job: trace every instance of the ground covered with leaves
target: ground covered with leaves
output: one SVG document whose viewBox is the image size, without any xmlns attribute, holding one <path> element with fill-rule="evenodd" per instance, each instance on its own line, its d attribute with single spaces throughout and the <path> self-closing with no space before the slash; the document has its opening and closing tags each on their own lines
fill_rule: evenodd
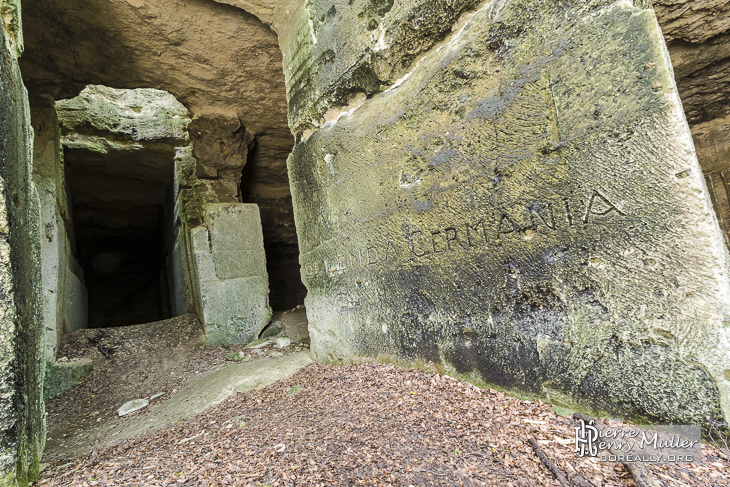
<svg viewBox="0 0 730 487">
<path fill-rule="evenodd" d="M 261 389 L 241 393 L 189 420 L 104 450 L 91 452 L 75 462 L 45 467 L 38 486 L 145 486 L 168 485 L 205 486 L 493 486 L 560 486 L 551 473 L 542 464 L 527 441 L 534 437 L 544 452 L 565 473 L 577 472 L 598 486 L 629 486 L 634 484 L 623 465 L 576 457 L 572 450 L 573 420 L 557 415 L 547 404 L 521 400 L 491 389 L 485 389 L 438 374 L 380 364 L 341 366 L 310 364 L 289 379 Z M 721 449 L 703 446 L 703 464 L 681 465 L 649 465 L 650 473 L 660 486 L 729 486 L 728 457 Z"/>
<path fill-rule="evenodd" d="M 112 328 L 78 330 L 66 334 L 58 355 L 61 362 L 78 359 L 90 359 L 93 363 L 93 373 L 68 391 L 46 402 L 48 433 L 44 461 L 51 462 L 88 453 L 99 430 L 104 437 L 108 436 L 107 426 L 115 426 L 126 418 L 117 418 L 117 409 L 128 401 L 144 398 L 149 400 L 152 407 L 174 397 L 195 379 L 231 363 L 229 357 L 239 352 L 249 360 L 263 360 L 307 349 L 308 344 L 294 343 L 282 349 L 270 345 L 248 350 L 245 344 L 226 346 L 203 346 L 204 334 L 201 326 L 194 315 L 185 315 L 158 322 Z M 276 317 L 288 323 L 291 318 L 302 317 L 306 332 L 306 318 L 302 309 L 276 313 Z M 300 339 L 301 333 L 294 336 L 292 328 L 290 335 Z"/>
</svg>

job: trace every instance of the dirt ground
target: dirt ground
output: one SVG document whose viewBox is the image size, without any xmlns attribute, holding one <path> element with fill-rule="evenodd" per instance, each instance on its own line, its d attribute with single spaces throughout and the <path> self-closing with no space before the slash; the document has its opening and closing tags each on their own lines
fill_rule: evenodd
<svg viewBox="0 0 730 487">
<path fill-rule="evenodd" d="M 527 440 L 534 437 L 546 455 L 572 480 L 579 474 L 597 486 L 634 486 L 624 465 L 577 457 L 573 452 L 574 421 L 554 413 L 549 404 L 521 400 L 491 389 L 485 389 L 436 373 L 436 369 L 412 370 L 381 364 L 338 366 L 309 363 L 288 378 L 261 388 L 236 394 L 194 416 L 107 448 L 87 444 L 74 450 L 75 458 L 57 458 L 43 470 L 38 486 L 145 486 L 168 485 L 207 486 L 387 486 L 561 486 L 536 455 Z M 90 378 L 49 405 L 55 413 L 49 420 L 51 436 L 65 430 L 92 434 L 95 417 L 112 415 L 108 421 L 123 425 L 126 419 L 113 417 L 121 401 L 160 392 L 172 395 L 186 383 L 185 371 L 198 376 L 227 364 L 225 356 L 237 347 L 226 350 L 197 346 L 192 332 L 188 348 L 182 340 L 175 354 L 138 346 L 135 351 L 105 335 L 99 342 L 104 347 L 117 347 L 108 362 L 126 366 L 124 375 L 98 368 L 99 378 Z M 704 445 L 702 465 L 648 465 L 651 475 L 659 486 L 730 486 L 728 450 Z M 264 347 L 262 360 L 268 360 L 275 349 Z M 165 362 L 157 373 L 149 369 L 158 360 Z M 135 381 L 136 387 L 121 383 L 122 379 Z M 301 345 L 287 347 L 287 354 L 296 351 Z M 104 398 L 87 395 L 94 390 Z M 178 327 L 194 326 L 180 322 Z M 143 410 L 131 416 L 148 414 Z"/>
<path fill-rule="evenodd" d="M 294 342 L 282 350 L 269 344 L 254 351 L 246 349 L 244 344 L 225 347 L 203 346 L 204 336 L 201 327 L 194 315 L 187 315 L 148 324 L 111 328 L 78 330 L 65 335 L 58 357 L 64 359 L 91 358 L 94 368 L 93 373 L 70 390 L 46 402 L 48 433 L 43 462 L 61 461 L 88 453 L 98 433 L 102 433 L 102 441 L 108 444 L 114 443 L 114 436 L 124 436 L 125 421 L 136 419 L 175 397 L 192 382 L 206 374 L 232 364 L 225 356 L 243 350 L 250 360 L 267 360 L 307 349 L 308 345 Z M 286 334 L 297 341 L 306 338 L 306 314 L 302 308 L 275 314 L 271 323 L 279 322 L 287 329 Z M 117 417 L 117 409 L 128 401 L 141 398 L 150 400 L 150 407 L 122 418 Z"/>
</svg>

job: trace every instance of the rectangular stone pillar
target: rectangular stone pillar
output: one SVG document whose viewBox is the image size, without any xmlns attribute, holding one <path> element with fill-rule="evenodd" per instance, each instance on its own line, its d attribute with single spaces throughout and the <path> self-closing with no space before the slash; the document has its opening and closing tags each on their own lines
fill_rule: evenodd
<svg viewBox="0 0 730 487">
<path fill-rule="evenodd" d="M 88 303 L 83 271 L 73 255 L 71 240 L 73 236 L 73 228 L 67 227 L 71 213 L 66 192 L 65 174 L 60 143 L 60 129 L 53 105 L 49 103 L 32 107 L 31 116 L 34 129 L 33 160 L 33 180 L 39 192 L 40 202 L 40 226 L 42 230 L 40 237 L 46 356 L 47 362 L 54 362 L 64 333 L 88 326 Z"/>
<path fill-rule="evenodd" d="M 363 34 L 356 12 L 337 10 L 341 25 L 288 37 L 313 51 L 307 59 L 320 59 L 320 53 L 337 53 L 333 63 L 308 75 L 308 60 L 292 56 L 289 96 L 299 104 L 289 116 L 300 137 L 289 164 L 313 352 L 319 361 L 388 354 L 402 358 L 433 360 L 496 384 L 539 392 L 551 398 L 638 419 L 692 423 L 730 417 L 730 290 L 727 255 L 707 193 L 673 78 L 670 62 L 653 11 L 626 1 L 507 0 L 487 3 L 438 47 L 430 49 L 397 83 L 306 135 L 307 119 L 296 118 L 348 90 L 356 80 L 345 60 L 355 46 L 372 45 L 373 58 L 357 58 L 359 73 L 384 73 L 378 60 L 420 45 L 417 2 L 404 2 L 383 18 L 380 36 Z M 420 16 L 438 22 L 438 6 Z M 297 87 L 306 85 L 317 97 L 309 97 Z M 310 21 L 299 29 L 315 29 Z"/>
<path fill-rule="evenodd" d="M 269 321 L 272 313 L 268 303 L 268 279 L 259 211 L 257 204 L 225 203 L 203 204 L 203 224 L 190 230 L 192 251 L 194 256 L 195 278 L 199 315 L 205 327 L 206 343 L 211 344 L 230 343 L 244 343 L 254 340 Z"/>
</svg>

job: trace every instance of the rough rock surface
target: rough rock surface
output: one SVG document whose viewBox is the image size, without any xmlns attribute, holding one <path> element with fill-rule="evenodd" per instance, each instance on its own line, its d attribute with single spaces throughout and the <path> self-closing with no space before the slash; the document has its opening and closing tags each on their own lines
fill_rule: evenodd
<svg viewBox="0 0 730 487">
<path fill-rule="evenodd" d="M 346 5 L 341 2 L 327 0 L 319 2 L 304 2 L 292 11 L 287 28 L 279 27 L 288 90 L 289 124 L 296 137 L 310 131 L 340 113 L 335 108 L 361 103 L 364 98 L 378 93 L 404 75 L 416 59 L 448 35 L 463 13 L 478 4 L 478 0 L 457 0 L 452 2 L 420 1 L 399 2 L 372 0 L 349 1 Z M 358 39 L 353 44 L 349 39 Z"/>
<path fill-rule="evenodd" d="M 318 361 L 384 353 L 448 363 L 462 373 L 474 373 L 490 381 L 540 391 L 555 399 L 576 401 L 591 408 L 663 421 L 709 421 L 730 413 L 727 315 L 730 289 L 723 245 L 705 190 L 654 12 L 622 2 L 512 1 L 486 4 L 446 42 L 423 57 L 400 83 L 308 134 L 304 128 L 321 99 L 308 93 L 334 93 L 339 85 L 327 76 L 307 75 L 309 57 L 296 56 L 293 73 L 302 73 L 308 83 L 289 77 L 289 91 L 303 92 L 303 102 L 291 106 L 290 120 L 303 136 L 289 160 L 313 349 Z M 332 32 L 353 31 L 347 49 L 357 49 L 367 41 L 346 22 L 327 35 L 305 23 L 286 50 L 322 52 L 344 41 Z"/>
<path fill-rule="evenodd" d="M 42 383 L 44 371 L 43 300 L 41 289 L 39 213 L 38 194 L 32 180 L 32 132 L 27 94 L 23 86 L 17 61 L 22 49 L 19 4 L 13 0 L 1 0 L 0 5 L 0 294 L 0 409 L 0 485 L 13 485 L 37 478 L 40 458 L 45 442 L 45 421 Z"/>
<path fill-rule="evenodd" d="M 717 217 L 724 234 L 726 244 L 730 249 L 730 191 L 730 130 L 730 115 L 695 125 L 692 130 L 697 153 Z"/>
<path fill-rule="evenodd" d="M 651 3 L 659 19 L 665 39 L 669 42 L 676 40 L 682 40 L 694 43 L 702 43 L 719 34 L 730 30 L 730 5 L 724 0 L 653 0 Z"/>
<path fill-rule="evenodd" d="M 679 92 L 689 123 L 693 125 L 730 115 L 730 33 L 723 33 L 701 44 L 694 44 L 681 41 L 676 41 L 668 45 L 669 52 L 672 59 Z"/>
<path fill-rule="evenodd" d="M 694 137 L 698 155 L 721 227 L 724 231 L 726 242 L 730 243 L 730 228 L 728 219 L 730 212 L 727 190 L 724 183 L 726 176 L 725 172 L 730 165 L 730 152 L 726 151 L 730 143 L 730 132 L 726 129 L 730 112 L 730 6 L 727 2 L 714 0 L 689 1 L 681 0 L 658 0 L 653 4 L 667 41 L 681 99 Z"/>
<path fill-rule="evenodd" d="M 190 122 L 187 111 L 171 94 L 161 90 L 147 89 L 119 90 L 98 85 L 89 85 L 77 97 L 56 101 L 56 109 L 58 119 L 64 130 L 64 146 L 72 148 L 84 148 L 106 153 L 108 147 L 122 150 L 126 148 L 134 149 L 134 142 L 143 141 L 147 142 L 163 140 L 182 141 L 187 139 L 187 126 Z M 102 145 L 97 148 L 93 143 L 98 137 Z M 120 137 L 121 141 L 113 140 Z"/>
<path fill-rule="evenodd" d="M 54 361 L 64 332 L 88 326 L 87 297 L 83 274 L 73 254 L 74 245 L 73 224 L 70 216 L 72 212 L 66 189 L 66 177 L 60 142 L 60 130 L 53 105 L 48 104 L 35 106 L 31 111 L 31 121 L 35 134 L 33 148 L 33 178 L 40 197 L 40 217 L 43 234 L 41 240 L 42 284 L 44 299 L 44 317 L 46 360 L 50 362 Z M 51 382 L 57 381 L 50 377 Z"/>
</svg>

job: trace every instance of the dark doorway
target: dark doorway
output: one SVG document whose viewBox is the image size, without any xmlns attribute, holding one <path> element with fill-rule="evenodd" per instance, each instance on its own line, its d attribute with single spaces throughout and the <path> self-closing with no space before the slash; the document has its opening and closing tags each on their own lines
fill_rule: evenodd
<svg viewBox="0 0 730 487">
<path fill-rule="evenodd" d="M 173 180 L 174 151 L 170 148 L 139 149 L 131 151 L 118 151 L 102 154 L 83 149 L 68 149 L 64 152 L 67 178 L 72 206 L 77 258 L 83 270 L 88 292 L 89 327 L 109 327 L 144 323 L 170 318 L 170 309 L 164 255 L 166 202 Z"/>
<path fill-rule="evenodd" d="M 253 146 L 250 150 L 243 172 L 241 185 L 242 201 L 246 203 L 256 203 L 260 209 L 270 291 L 269 302 L 274 311 L 287 310 L 303 304 L 307 291 L 301 279 L 298 242 L 295 225 L 286 160 L 293 146 L 289 132 L 282 131 L 278 133 L 265 133 L 257 134 Z"/>
</svg>

